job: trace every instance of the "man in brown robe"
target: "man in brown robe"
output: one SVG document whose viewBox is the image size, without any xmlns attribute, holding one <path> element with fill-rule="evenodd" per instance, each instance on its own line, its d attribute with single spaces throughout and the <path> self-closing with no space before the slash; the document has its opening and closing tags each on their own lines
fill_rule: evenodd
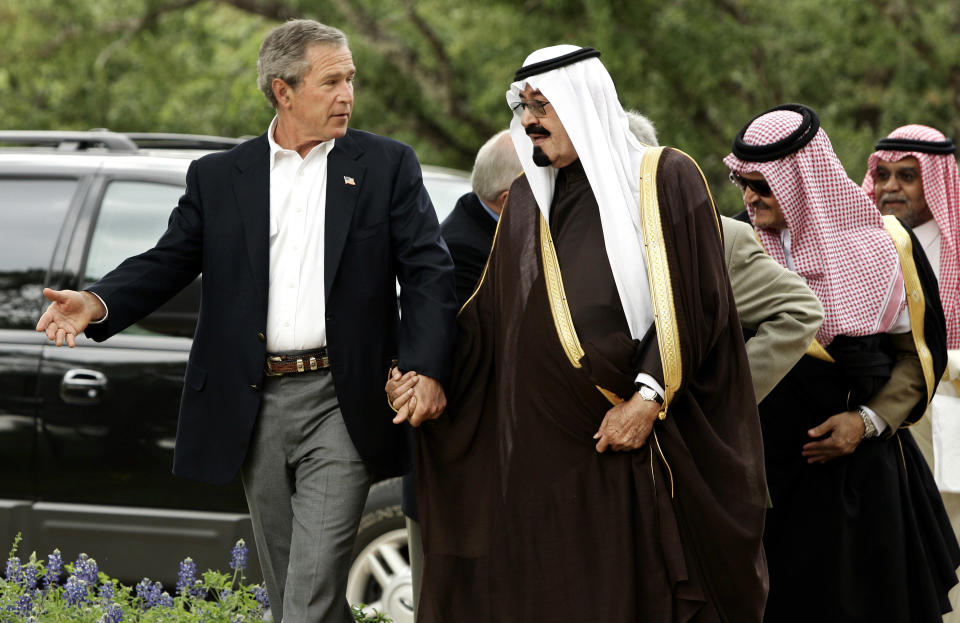
<svg viewBox="0 0 960 623">
<path fill-rule="evenodd" d="M 555 45 L 530 55 L 506 96 L 516 112 L 511 131 L 526 173 L 513 184 L 481 283 L 459 316 L 460 339 L 446 416 L 422 426 L 417 438 L 417 473 L 425 557 L 418 622 L 760 621 L 766 593 L 766 572 L 761 543 L 766 496 L 760 433 L 748 362 L 726 271 L 716 209 L 698 166 L 680 151 L 644 147 L 632 136 L 612 82 L 594 49 Z"/>
</svg>

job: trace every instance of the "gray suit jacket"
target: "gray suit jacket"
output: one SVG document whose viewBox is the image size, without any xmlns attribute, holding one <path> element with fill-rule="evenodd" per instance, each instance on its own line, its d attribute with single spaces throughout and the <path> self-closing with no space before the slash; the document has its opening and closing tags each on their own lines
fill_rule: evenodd
<svg viewBox="0 0 960 623">
<path fill-rule="evenodd" d="M 757 403 L 763 399 L 803 356 L 823 321 L 823 309 L 818 299 L 797 274 L 783 267 L 767 254 L 757 239 L 752 226 L 727 217 L 721 217 L 724 242 L 725 259 L 741 324 L 744 328 L 756 331 L 756 335 L 745 342 Z"/>
</svg>

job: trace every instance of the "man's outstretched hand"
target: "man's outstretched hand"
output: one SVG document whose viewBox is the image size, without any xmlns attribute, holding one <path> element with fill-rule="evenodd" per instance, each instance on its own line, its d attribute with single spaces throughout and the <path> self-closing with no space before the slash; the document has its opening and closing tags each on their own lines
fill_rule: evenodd
<svg viewBox="0 0 960 623">
<path fill-rule="evenodd" d="M 106 310 L 102 303 L 96 296 L 89 292 L 80 292 L 69 290 L 56 291 L 46 287 L 42 293 L 51 303 L 39 319 L 36 328 L 38 332 L 46 333 L 48 339 L 60 346 L 65 342 L 70 347 L 74 347 L 76 337 L 93 321 L 103 318 L 106 314 Z"/>
</svg>

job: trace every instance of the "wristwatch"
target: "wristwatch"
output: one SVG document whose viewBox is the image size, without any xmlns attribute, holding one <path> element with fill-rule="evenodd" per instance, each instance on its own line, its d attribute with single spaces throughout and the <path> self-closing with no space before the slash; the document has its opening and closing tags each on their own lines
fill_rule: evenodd
<svg viewBox="0 0 960 623">
<path fill-rule="evenodd" d="M 649 386 L 638 382 L 635 385 L 637 391 L 642 399 L 644 400 L 656 402 L 658 405 L 662 406 L 664 402 L 663 398 L 658 394 L 656 390 Z"/>
<path fill-rule="evenodd" d="M 878 431 L 876 426 L 872 419 L 865 409 L 858 407 L 857 410 L 864 424 L 864 433 L 863 438 L 865 439 L 878 436 Z"/>
</svg>

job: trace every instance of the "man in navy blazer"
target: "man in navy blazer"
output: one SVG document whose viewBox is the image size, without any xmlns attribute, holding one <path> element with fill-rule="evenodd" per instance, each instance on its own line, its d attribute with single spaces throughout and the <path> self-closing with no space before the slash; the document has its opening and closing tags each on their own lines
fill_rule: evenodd
<svg viewBox="0 0 960 623">
<path fill-rule="evenodd" d="M 259 85 L 278 113 L 266 133 L 229 151 L 207 155 L 189 166 L 186 190 L 155 247 L 126 261 L 83 292 L 45 290 L 51 304 L 36 327 L 59 345 L 73 345 L 80 331 L 99 342 L 135 323 L 202 274 L 202 302 L 185 378 L 175 452 L 174 474 L 224 484 L 241 471 L 275 621 L 352 621 L 344 596 L 353 540 L 371 480 L 402 474 L 409 465 L 406 419 L 413 425 L 440 415 L 446 403 L 442 388 L 454 343 L 456 303 L 453 268 L 413 150 L 402 143 L 346 127 L 352 110 L 354 63 L 343 32 L 310 20 L 294 20 L 269 32 L 261 48 L 258 64 Z M 401 369 L 418 372 L 417 409 L 405 419 L 395 415 L 384 398 L 383 383 L 394 359 Z M 395 279 L 401 287 L 398 313 Z"/>
</svg>

